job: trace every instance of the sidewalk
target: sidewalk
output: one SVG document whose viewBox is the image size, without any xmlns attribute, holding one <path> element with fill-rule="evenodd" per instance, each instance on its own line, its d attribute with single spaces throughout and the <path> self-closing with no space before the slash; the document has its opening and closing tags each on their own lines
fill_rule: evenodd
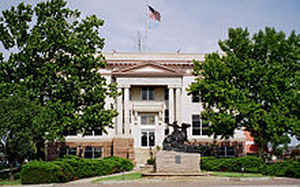
<svg viewBox="0 0 300 187">
<path fill-rule="evenodd" d="M 115 176 L 119 176 L 123 175 L 138 172 L 135 170 L 133 170 L 131 171 L 118 173 L 110 175 L 101 176 L 88 178 L 81 179 L 73 181 L 66 183 L 67 184 L 77 184 L 90 183 L 95 180 L 108 177 Z"/>
</svg>

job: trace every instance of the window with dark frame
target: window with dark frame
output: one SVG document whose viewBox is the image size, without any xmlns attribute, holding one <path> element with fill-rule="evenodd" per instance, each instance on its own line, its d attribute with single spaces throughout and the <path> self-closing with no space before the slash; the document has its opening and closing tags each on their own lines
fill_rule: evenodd
<svg viewBox="0 0 300 187">
<path fill-rule="evenodd" d="M 231 157 L 235 156 L 235 154 L 234 147 L 230 146 L 222 146 L 218 148 L 217 155 L 220 157 Z"/>
<path fill-rule="evenodd" d="M 201 135 L 201 128 L 200 115 L 192 115 L 192 135 L 198 136 L 196 135 Z"/>
<path fill-rule="evenodd" d="M 67 155 L 75 155 L 76 157 L 77 153 L 77 147 L 67 147 L 66 152 Z"/>
<path fill-rule="evenodd" d="M 145 101 L 150 100 L 154 100 L 154 88 L 152 87 L 142 87 L 142 94 L 141 92 L 142 96 L 142 100 L 147 100 Z"/>
<path fill-rule="evenodd" d="M 144 147 L 150 147 L 148 146 L 152 147 L 155 146 L 155 132 L 147 130 L 143 130 L 142 132 L 141 139 L 141 146 Z"/>
<path fill-rule="evenodd" d="M 153 114 L 142 114 L 141 117 L 141 125 L 155 125 L 155 115 Z"/>
<path fill-rule="evenodd" d="M 192 135 L 196 136 L 200 136 L 209 135 L 209 126 L 208 124 L 204 124 L 201 122 L 200 115 L 198 114 L 194 114 L 196 115 L 192 115 Z"/>
<path fill-rule="evenodd" d="M 167 108 L 164 113 L 164 118 L 165 116 L 164 120 L 165 118 L 165 123 L 169 123 L 169 110 Z"/>
<path fill-rule="evenodd" d="M 94 130 L 90 129 L 86 129 L 84 133 L 84 136 L 102 136 L 103 134 L 102 128 L 100 127 L 95 128 Z"/>
<path fill-rule="evenodd" d="M 77 136 L 77 131 L 73 129 L 67 129 L 69 130 L 65 130 L 63 133 L 64 136 Z"/>
<path fill-rule="evenodd" d="M 100 127 L 99 127 L 95 129 L 94 132 L 94 136 L 102 136 L 103 134 L 102 128 Z"/>
<path fill-rule="evenodd" d="M 148 145 L 148 139 L 147 132 L 142 132 L 141 141 L 141 146 L 143 147 L 147 147 Z"/>
<path fill-rule="evenodd" d="M 86 129 L 84 133 L 84 136 L 93 136 L 93 131 L 90 129 Z"/>
<path fill-rule="evenodd" d="M 88 158 L 89 159 L 93 158 L 93 151 L 92 147 L 88 146 L 89 147 L 85 147 L 84 154 L 84 158 Z"/>
<path fill-rule="evenodd" d="M 95 158 L 99 158 L 102 157 L 102 147 L 94 147 L 94 153 L 93 157 Z"/>
<path fill-rule="evenodd" d="M 170 89 L 166 88 L 164 90 L 164 97 L 166 101 L 169 100 L 169 90 Z"/>
<path fill-rule="evenodd" d="M 87 146 L 89 147 L 85 147 L 84 156 L 84 158 L 93 159 L 102 157 L 102 147 L 93 147 Z"/>
<path fill-rule="evenodd" d="M 200 96 L 197 94 L 196 93 L 192 93 L 192 102 L 195 103 L 199 103 L 200 101 Z"/>
</svg>

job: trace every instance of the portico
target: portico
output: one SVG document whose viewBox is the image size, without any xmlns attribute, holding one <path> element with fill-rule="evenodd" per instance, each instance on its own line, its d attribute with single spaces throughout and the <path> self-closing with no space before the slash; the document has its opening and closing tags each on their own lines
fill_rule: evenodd
<svg viewBox="0 0 300 187">
<path fill-rule="evenodd" d="M 117 98 L 116 107 L 119 113 L 119 115 L 116 120 L 116 134 L 118 135 L 134 137 L 135 141 L 134 146 L 136 147 L 162 146 L 162 142 L 165 135 L 165 130 L 167 127 L 167 122 L 171 123 L 176 120 L 180 122 L 181 118 L 180 114 L 182 95 L 182 85 L 181 77 L 177 75 L 174 77 L 164 77 L 163 79 L 153 74 L 152 77 L 142 78 L 144 77 L 116 77 L 116 81 L 120 92 L 124 93 Z M 142 141 L 143 135 L 151 133 L 150 139 L 154 139 L 154 143 L 145 145 Z M 148 118 L 153 118 L 153 124 L 144 124 L 142 120 Z"/>
</svg>

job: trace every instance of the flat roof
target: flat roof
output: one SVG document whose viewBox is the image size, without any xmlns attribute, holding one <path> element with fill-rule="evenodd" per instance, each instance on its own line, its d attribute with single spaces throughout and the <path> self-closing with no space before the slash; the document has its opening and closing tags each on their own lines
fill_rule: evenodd
<svg viewBox="0 0 300 187">
<path fill-rule="evenodd" d="M 140 61 L 147 60 L 162 60 L 181 61 L 185 61 L 198 60 L 203 61 L 204 59 L 204 54 L 194 53 L 136 53 L 118 52 L 113 53 L 115 52 L 110 53 L 104 52 L 102 53 L 105 57 L 107 61 L 112 60 L 112 61 L 117 60 L 142 60 Z"/>
</svg>

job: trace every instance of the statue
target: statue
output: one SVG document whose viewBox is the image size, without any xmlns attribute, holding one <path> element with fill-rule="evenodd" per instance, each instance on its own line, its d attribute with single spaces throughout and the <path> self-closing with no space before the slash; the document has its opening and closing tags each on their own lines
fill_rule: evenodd
<svg viewBox="0 0 300 187">
<path fill-rule="evenodd" d="M 173 127 L 174 131 L 164 139 L 163 144 L 163 150 L 170 151 L 184 152 L 193 153 L 200 153 L 200 152 L 196 146 L 185 144 L 185 142 L 188 142 L 187 137 L 187 127 L 188 129 L 191 125 L 186 123 L 182 123 L 180 127 L 177 123 L 177 121 L 174 121 L 173 124 L 167 124 L 172 127 Z"/>
</svg>

